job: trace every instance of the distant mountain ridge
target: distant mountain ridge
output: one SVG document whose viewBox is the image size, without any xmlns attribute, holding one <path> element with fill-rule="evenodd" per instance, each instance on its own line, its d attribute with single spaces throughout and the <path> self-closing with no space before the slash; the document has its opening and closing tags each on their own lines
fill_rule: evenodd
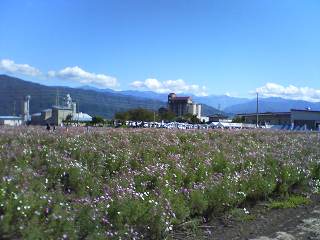
<svg viewBox="0 0 320 240">
<path fill-rule="evenodd" d="M 184 93 L 180 94 L 181 95 L 190 95 L 195 102 L 205 104 L 215 108 L 220 109 L 228 115 L 231 115 L 239 113 L 251 113 L 256 112 L 256 99 L 240 98 L 223 95 L 211 95 L 203 97 L 195 96 L 191 94 Z M 314 110 L 320 110 L 320 102 L 317 103 L 300 100 L 296 100 L 286 99 L 278 97 L 272 97 L 268 98 L 259 98 L 259 112 L 283 112 L 290 111 L 290 109 L 303 109 L 310 108 Z M 151 91 L 141 91 L 129 90 L 127 91 L 117 91 L 117 93 L 128 96 L 132 96 L 152 99 L 154 100 L 167 101 L 167 94 L 156 93 Z M 109 89 L 96 89 L 96 91 L 111 91 L 116 92 Z"/>
<path fill-rule="evenodd" d="M 91 115 L 100 115 L 108 118 L 112 118 L 116 112 L 127 111 L 127 110 L 140 107 L 156 111 L 161 107 L 166 106 L 167 94 L 161 94 L 149 91 L 136 91 L 132 90 L 124 91 L 116 91 L 109 89 L 100 89 L 89 86 L 84 86 L 80 88 L 73 88 L 61 86 L 47 86 L 36 83 L 26 81 L 6 75 L 0 75 L 0 115 L 6 115 L 21 114 L 23 98 L 30 93 L 31 97 L 30 108 L 32 113 L 39 112 L 44 109 L 49 108 L 56 103 L 57 91 L 60 97 L 60 102 L 68 92 L 71 96 L 78 104 L 80 111 L 85 112 Z M 226 96 L 215 96 L 199 97 L 191 95 L 197 103 L 201 103 L 203 107 L 203 111 L 202 115 L 206 116 L 218 113 L 230 115 L 240 113 L 251 113 L 256 111 L 256 99 L 239 98 Z M 314 110 L 320 110 L 320 102 L 315 103 L 299 100 L 292 100 L 280 98 L 259 98 L 259 112 L 289 111 L 291 109 L 305 109 L 309 107 Z M 220 106 L 221 111 L 216 108 Z"/>
<path fill-rule="evenodd" d="M 30 108 L 32 114 L 40 111 L 49 108 L 56 103 L 57 93 L 60 97 L 59 100 L 61 104 L 63 96 L 69 93 L 74 101 L 78 103 L 79 111 L 87 113 L 91 115 L 100 115 L 107 118 L 113 118 L 115 113 L 129 110 L 135 108 L 145 108 L 151 110 L 156 111 L 161 107 L 166 106 L 166 102 L 152 99 L 122 94 L 116 91 L 110 90 L 97 91 L 95 88 L 87 89 L 58 86 L 47 86 L 36 83 L 30 82 L 6 75 L 0 75 L 0 115 L 19 115 L 22 111 L 22 104 L 23 100 L 26 95 L 31 95 Z M 203 104 L 203 114 L 208 115 L 221 112 L 214 108 Z"/>
<path fill-rule="evenodd" d="M 194 101 L 198 103 L 205 104 L 215 108 L 218 109 L 218 108 L 223 109 L 229 106 L 231 106 L 237 104 L 248 102 L 251 99 L 243 98 L 232 97 L 225 95 L 211 95 L 203 97 L 187 93 L 182 93 L 177 95 L 186 96 L 191 96 Z M 90 86 L 82 86 L 79 88 L 84 89 L 88 89 L 93 90 L 99 92 L 110 92 L 117 93 L 129 96 L 133 96 L 137 97 L 148 98 L 161 101 L 167 101 L 168 95 L 169 94 L 163 93 L 158 93 L 150 91 L 127 90 L 121 91 L 115 91 L 111 89 L 101 89 Z"/>
<path fill-rule="evenodd" d="M 259 101 L 259 112 L 286 112 L 291 110 L 289 109 L 303 109 L 310 108 L 313 110 L 320 110 L 320 102 L 311 102 L 300 100 L 293 100 L 285 99 L 277 97 L 272 97 L 270 98 L 260 98 Z M 241 104 L 237 104 L 226 108 L 223 110 L 227 112 L 238 113 L 251 113 L 256 112 L 256 99 L 254 99 L 247 102 Z"/>
</svg>

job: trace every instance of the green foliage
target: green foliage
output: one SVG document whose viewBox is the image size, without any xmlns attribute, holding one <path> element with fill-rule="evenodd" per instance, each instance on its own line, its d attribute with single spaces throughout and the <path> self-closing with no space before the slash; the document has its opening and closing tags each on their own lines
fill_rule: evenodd
<svg viewBox="0 0 320 240">
<path fill-rule="evenodd" d="M 158 118 L 159 120 L 170 121 L 174 121 L 176 117 L 174 113 L 171 111 L 166 110 L 168 111 L 159 112 L 158 114 Z"/>
<path fill-rule="evenodd" d="M 312 163 L 310 166 L 311 175 L 313 179 L 318 180 L 320 180 L 320 164 L 318 163 Z"/>
<path fill-rule="evenodd" d="M 277 184 L 276 183 L 276 177 L 271 175 L 267 176 L 268 175 L 255 174 L 247 181 L 243 183 L 241 189 L 243 192 L 247 192 L 246 199 L 251 201 L 255 201 L 263 199 L 265 199 L 272 193 L 273 193 L 276 188 Z"/>
<path fill-rule="evenodd" d="M 233 208 L 235 209 L 231 209 L 229 213 L 230 217 L 234 220 L 243 222 L 255 220 L 254 219 L 257 217 L 249 213 L 247 209 L 239 208 Z"/>
<path fill-rule="evenodd" d="M 308 198 L 303 196 L 297 195 L 293 195 L 283 200 L 279 200 L 271 201 L 268 205 L 268 207 L 272 209 L 278 209 L 291 208 L 295 208 L 301 205 L 306 205 L 311 203 L 311 200 Z"/>
<path fill-rule="evenodd" d="M 105 123 L 105 121 L 103 117 L 99 116 L 93 116 L 92 119 L 91 123 L 94 125 L 104 125 Z"/>
<path fill-rule="evenodd" d="M 115 119 L 123 121 L 131 120 L 134 121 L 153 121 L 155 117 L 155 112 L 146 109 L 140 108 L 136 108 L 138 109 L 132 109 L 125 112 L 116 113 L 115 118 Z"/>
<path fill-rule="evenodd" d="M 170 196 L 170 201 L 172 209 L 175 215 L 175 217 L 173 221 L 173 224 L 178 224 L 183 222 L 188 218 L 190 214 L 190 210 L 187 204 L 187 202 L 184 195 L 179 193 L 180 194 L 174 194 Z"/>
<path fill-rule="evenodd" d="M 189 113 L 185 114 L 184 116 L 177 118 L 177 121 L 180 122 L 186 122 L 194 124 L 198 124 L 201 123 L 200 119 L 198 119 L 196 115 L 193 115 Z"/>
<path fill-rule="evenodd" d="M 189 205 L 190 211 L 191 216 L 201 216 L 204 214 L 208 207 L 208 201 L 206 196 L 205 193 L 199 190 L 195 190 L 191 192 L 190 197 Z"/>
<path fill-rule="evenodd" d="M 281 167 L 280 172 L 280 182 L 277 189 L 279 193 L 283 195 L 287 195 L 290 191 L 293 186 L 303 185 L 304 181 L 306 180 L 306 176 L 302 170 L 298 168 L 293 166 L 287 166 L 285 165 Z"/>
<path fill-rule="evenodd" d="M 211 169 L 213 172 L 220 173 L 228 173 L 231 169 L 230 163 L 226 160 L 223 153 L 221 152 L 217 153 L 215 153 L 212 159 L 211 164 Z"/>
<path fill-rule="evenodd" d="M 211 187 L 207 190 L 208 206 L 208 210 L 207 210 L 209 214 L 218 215 L 220 215 L 227 210 L 236 205 L 239 201 L 238 196 L 234 194 L 236 186 L 228 180 L 225 180 L 221 182 L 221 183 Z"/>
</svg>

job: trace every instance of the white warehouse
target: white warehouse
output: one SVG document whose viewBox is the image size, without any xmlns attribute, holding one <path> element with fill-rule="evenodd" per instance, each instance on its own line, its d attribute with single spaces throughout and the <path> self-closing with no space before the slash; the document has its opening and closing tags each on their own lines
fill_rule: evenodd
<svg viewBox="0 0 320 240">
<path fill-rule="evenodd" d="M 23 121 L 24 120 L 20 117 L 14 116 L 0 116 L 0 125 L 14 126 L 18 126 L 22 125 Z"/>
</svg>

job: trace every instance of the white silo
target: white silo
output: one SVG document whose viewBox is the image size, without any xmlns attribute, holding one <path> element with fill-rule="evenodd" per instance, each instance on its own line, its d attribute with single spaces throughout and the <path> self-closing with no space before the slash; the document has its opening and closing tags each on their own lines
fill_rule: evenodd
<svg viewBox="0 0 320 240">
<path fill-rule="evenodd" d="M 23 109 L 23 114 L 24 122 L 26 122 L 30 120 L 30 102 L 31 96 L 29 95 L 27 95 L 24 100 Z"/>
</svg>

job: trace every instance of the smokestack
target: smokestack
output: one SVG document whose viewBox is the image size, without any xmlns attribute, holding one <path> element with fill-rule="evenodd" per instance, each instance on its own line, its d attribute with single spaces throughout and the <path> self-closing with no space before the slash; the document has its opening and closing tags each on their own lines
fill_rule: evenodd
<svg viewBox="0 0 320 240">
<path fill-rule="evenodd" d="M 30 101 L 31 97 L 32 96 L 28 95 L 25 97 L 23 111 L 24 122 L 26 122 L 30 120 Z"/>
</svg>

